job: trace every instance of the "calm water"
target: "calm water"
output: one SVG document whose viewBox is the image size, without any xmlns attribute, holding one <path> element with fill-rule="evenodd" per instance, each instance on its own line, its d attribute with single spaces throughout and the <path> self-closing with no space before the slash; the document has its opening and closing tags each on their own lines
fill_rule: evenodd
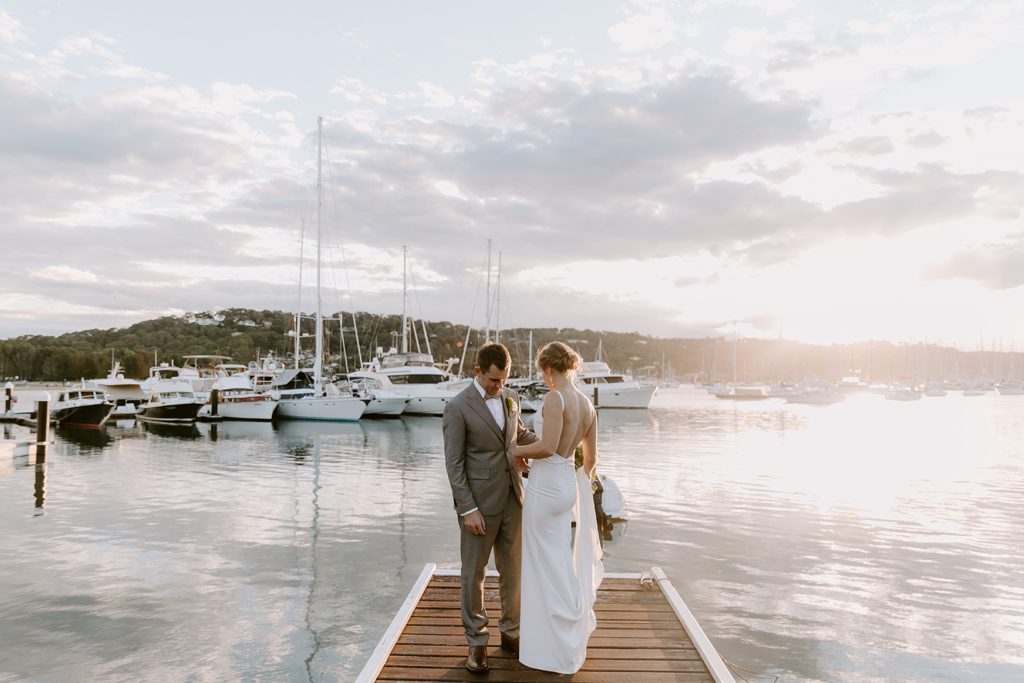
<svg viewBox="0 0 1024 683">
<path fill-rule="evenodd" d="M 95 433 L 57 432 L 44 467 L 12 467 L 0 462 L 0 680 L 240 680 L 349 681 L 357 674 L 424 564 L 458 565 L 457 528 L 443 465 L 440 419 L 413 418 L 351 425 L 295 423 L 201 425 L 187 429 L 126 426 Z M 830 407 L 730 403 L 684 388 L 659 394 L 650 412 L 601 412 L 602 470 L 618 482 L 631 509 L 631 521 L 615 525 L 605 549 L 608 571 L 637 571 L 655 565 L 663 567 L 725 659 L 788 681 L 1020 681 L 1024 672 L 1024 397 L 930 398 L 907 404 L 864 395 Z M 4 427 L 7 435 L 27 436 L 27 429 Z"/>
</svg>

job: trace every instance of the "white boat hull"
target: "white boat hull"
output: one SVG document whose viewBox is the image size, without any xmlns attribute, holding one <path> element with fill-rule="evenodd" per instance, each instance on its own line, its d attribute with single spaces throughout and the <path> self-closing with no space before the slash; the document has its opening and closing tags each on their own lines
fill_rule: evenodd
<svg viewBox="0 0 1024 683">
<path fill-rule="evenodd" d="M 595 388 L 597 392 L 597 400 L 596 407 L 601 408 L 647 409 L 657 389 L 656 385 L 633 387 L 616 387 L 613 383 L 604 385 L 583 385 L 578 387 L 593 401 Z"/>
<path fill-rule="evenodd" d="M 255 421 L 272 421 L 278 404 L 277 400 L 267 399 L 269 400 L 226 402 L 218 402 L 218 416 L 224 420 Z M 199 418 L 209 418 L 212 414 L 211 404 L 207 403 L 199 412 Z"/>
<path fill-rule="evenodd" d="M 175 399 L 164 401 L 150 401 L 139 406 L 136 415 L 136 419 L 145 421 L 171 423 L 193 423 L 202 405 L 199 401 L 190 399 Z"/>
<path fill-rule="evenodd" d="M 520 398 L 520 407 L 522 412 L 526 413 L 530 413 L 539 411 L 543 404 L 543 399 L 534 399 Z"/>
<path fill-rule="evenodd" d="M 312 397 L 305 398 L 281 399 L 278 403 L 276 417 L 283 419 L 327 421 L 358 421 L 365 411 L 365 405 L 361 399 L 350 397 L 326 397 L 322 398 Z"/>
<path fill-rule="evenodd" d="M 376 397 L 369 399 L 363 399 L 366 404 L 363 417 L 400 417 L 406 409 L 407 399 L 398 397 L 392 398 L 380 398 Z"/>
<path fill-rule="evenodd" d="M 831 405 L 842 401 L 846 398 L 845 394 L 825 392 L 811 392 L 809 393 L 788 395 L 783 398 L 787 403 L 811 405 Z"/>
<path fill-rule="evenodd" d="M 446 397 L 426 396 L 408 396 L 406 402 L 403 414 L 410 415 L 442 416 L 446 405 L 450 398 Z M 451 396 L 454 398 L 455 394 Z"/>
</svg>

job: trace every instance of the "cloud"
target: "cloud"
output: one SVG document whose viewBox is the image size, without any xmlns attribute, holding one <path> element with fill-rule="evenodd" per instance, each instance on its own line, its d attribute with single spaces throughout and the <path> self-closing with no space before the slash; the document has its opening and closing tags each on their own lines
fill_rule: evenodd
<svg viewBox="0 0 1024 683">
<path fill-rule="evenodd" d="M 858 174 L 876 183 L 883 191 L 877 196 L 839 205 L 832 210 L 833 224 L 847 232 L 889 234 L 927 225 L 941 224 L 972 215 L 986 215 L 1001 220 L 1016 218 L 1024 201 L 1024 175 L 1012 172 L 992 171 L 977 173 L 955 173 L 935 164 L 923 164 L 910 171 L 853 168 Z"/>
<path fill-rule="evenodd" d="M 4 9 L 0 7 L 0 43 L 14 44 L 26 42 L 28 38 L 23 24 L 13 17 Z"/>
<path fill-rule="evenodd" d="M 988 288 L 999 290 L 1011 289 L 1024 285 L 1024 238 L 1019 236 L 1009 243 L 994 243 L 961 250 L 946 261 L 926 269 L 926 276 L 935 279 L 964 279 L 974 281 Z"/>
<path fill-rule="evenodd" d="M 895 148 L 892 142 L 889 138 L 881 136 L 871 136 L 869 137 L 860 137 L 852 140 L 844 145 L 845 151 L 850 154 L 871 156 L 884 155 L 893 152 Z"/>
<path fill-rule="evenodd" d="M 938 146 L 945 142 L 947 138 L 934 131 L 918 131 L 909 135 L 907 141 L 912 147 L 921 148 L 930 148 Z"/>
<path fill-rule="evenodd" d="M 519 309 L 522 324 L 595 326 L 659 331 L 712 330 L 722 321 L 690 321 L 663 300 L 657 303 L 603 280 L 601 292 L 570 280 L 550 286 L 529 274 L 553 265 L 601 262 L 613 270 L 651 258 L 712 259 L 727 265 L 732 274 L 796 260 L 812 248 L 838 238 L 900 234 L 978 219 L 995 226 L 1019 217 L 1024 201 L 1021 173 L 995 170 L 986 153 L 969 170 L 941 157 L 960 143 L 962 101 L 953 115 L 887 105 L 877 117 L 863 118 L 856 97 L 926 64 L 900 49 L 899 30 L 879 21 L 823 33 L 811 20 L 791 17 L 734 36 L 733 47 L 763 71 L 723 63 L 676 44 L 684 31 L 668 2 L 632 2 L 607 36 L 626 56 L 601 64 L 557 34 L 539 52 L 504 61 L 484 57 L 468 66 L 463 90 L 430 71 L 412 73 L 398 90 L 347 67 L 330 92 L 339 110 L 325 116 L 324 208 L 332 281 L 351 281 L 354 306 L 384 312 L 398 310 L 402 244 L 415 259 L 422 316 L 464 322 L 470 317 L 488 237 L 503 254 L 503 298 Z M 77 34 L 31 56 L 12 52 L 11 41 L 27 41 L 25 28 L 0 10 L 0 40 L 8 43 L 0 78 L 0 233 L 18 236 L 4 295 L 64 312 L 67 321 L 122 319 L 127 311 L 146 313 L 234 306 L 294 309 L 300 230 L 308 239 L 314 219 L 315 144 L 312 120 L 296 126 L 306 93 L 223 80 L 191 87 L 131 63 L 115 40 L 101 34 Z M 810 84 L 827 76 L 832 87 L 852 65 L 862 77 L 840 122 Z M 720 275 L 682 269 L 662 279 L 667 291 L 680 297 L 721 290 Z M 1013 130 L 1013 109 L 979 105 L 963 112 L 975 130 Z M 944 273 L 979 274 L 992 265 L 979 247 L 944 264 Z M 896 70 L 863 75 L 864 66 L 889 53 L 903 57 Z M 21 308 L 4 303 L 0 331 L 26 324 Z M 785 12 L 791 3 L 722 2 L 724 12 L 739 7 Z M 805 188 L 818 181 L 847 193 L 824 198 Z M 750 327 L 772 328 L 770 318 L 746 315 Z M 582 314 L 580 320 L 566 320 L 565 301 Z M 995 269 L 1011 282 L 1012 262 Z M 337 253 L 344 241 L 348 273 Z M 929 45 L 944 33 L 935 25 Z"/>
<path fill-rule="evenodd" d="M 611 27 L 608 31 L 609 39 L 623 52 L 638 52 L 660 48 L 674 41 L 680 29 L 665 6 L 661 3 L 649 0 L 645 1 L 634 0 L 631 7 L 624 8 L 625 18 Z"/>
</svg>

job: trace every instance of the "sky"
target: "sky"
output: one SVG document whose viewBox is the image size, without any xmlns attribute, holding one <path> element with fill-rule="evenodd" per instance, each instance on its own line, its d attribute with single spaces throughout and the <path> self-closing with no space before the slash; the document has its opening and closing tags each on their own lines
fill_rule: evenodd
<svg viewBox="0 0 1024 683">
<path fill-rule="evenodd" d="M 0 1 L 0 338 L 122 326 L 159 316 L 234 307 L 291 311 L 314 308 L 318 116 L 323 118 L 321 245 L 324 307 L 392 314 L 402 310 L 403 246 L 408 248 L 409 311 L 417 318 L 486 325 L 488 239 L 491 243 L 492 325 L 634 331 L 671 338 L 730 334 L 834 343 L 871 339 L 1024 349 L 1024 92 L 1017 75 L 1024 58 L 1024 0 L 848 3 L 772 0 L 367 3 L 363 2 L 70 2 Z"/>
</svg>

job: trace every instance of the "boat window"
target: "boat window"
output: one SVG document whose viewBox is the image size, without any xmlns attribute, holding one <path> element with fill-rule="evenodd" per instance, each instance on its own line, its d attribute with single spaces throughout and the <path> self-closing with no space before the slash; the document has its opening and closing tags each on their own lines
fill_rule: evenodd
<svg viewBox="0 0 1024 683">
<path fill-rule="evenodd" d="M 608 383 L 620 383 L 624 382 L 624 376 L 618 376 L 613 375 L 604 379 Z"/>
</svg>

